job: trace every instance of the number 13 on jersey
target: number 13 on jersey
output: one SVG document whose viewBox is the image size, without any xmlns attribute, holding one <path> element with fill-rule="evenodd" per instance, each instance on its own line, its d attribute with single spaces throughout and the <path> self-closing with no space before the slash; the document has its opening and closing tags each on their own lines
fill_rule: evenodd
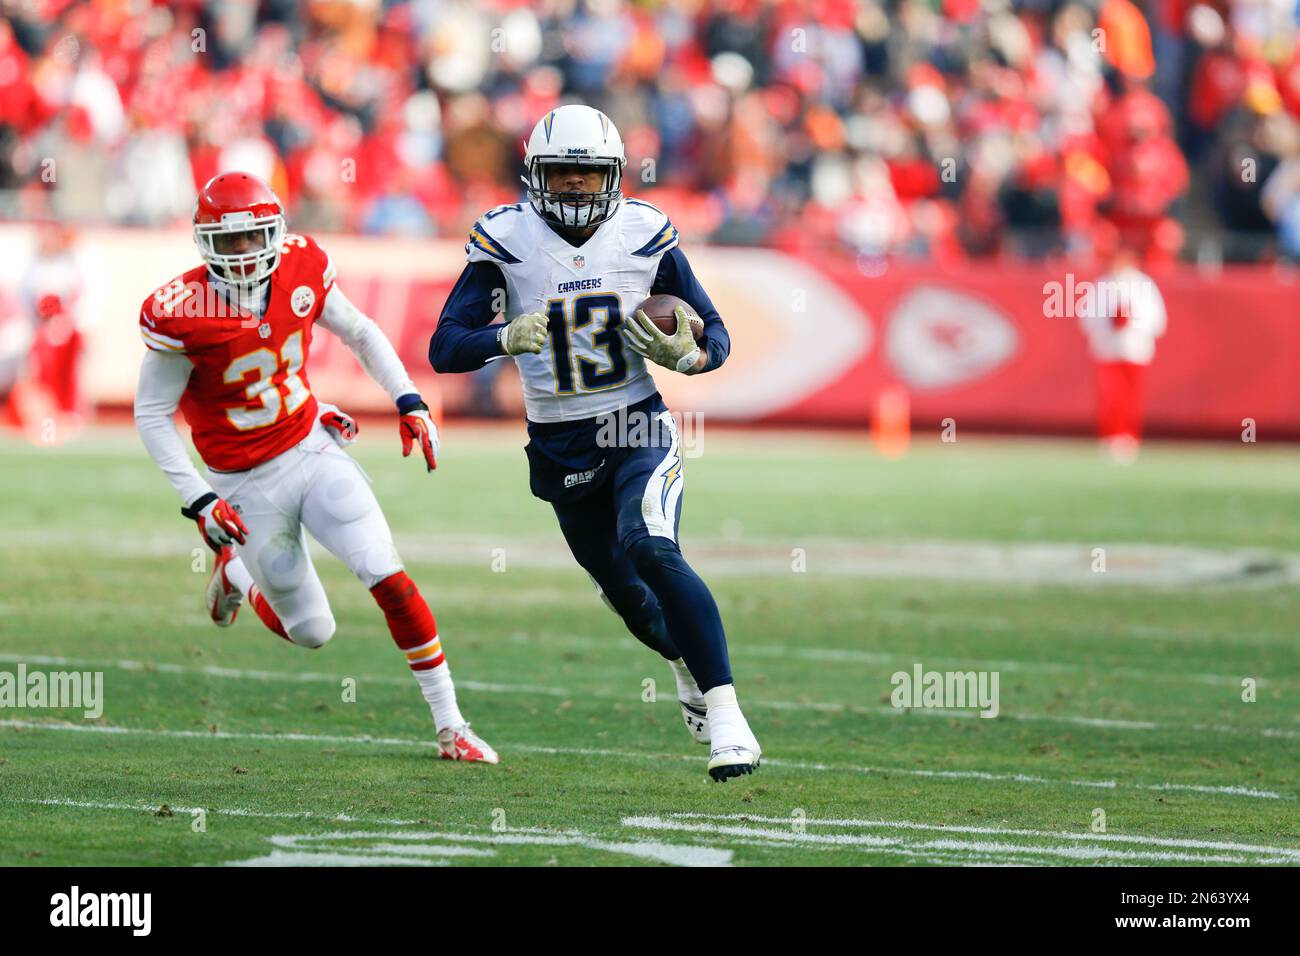
<svg viewBox="0 0 1300 956">
<path fill-rule="evenodd" d="M 615 387 L 627 378 L 627 365 L 619 332 L 622 321 L 621 301 L 617 295 L 606 293 L 578 295 L 575 299 L 550 299 L 547 305 L 548 328 L 555 373 L 557 394 L 599 391 Z"/>
</svg>

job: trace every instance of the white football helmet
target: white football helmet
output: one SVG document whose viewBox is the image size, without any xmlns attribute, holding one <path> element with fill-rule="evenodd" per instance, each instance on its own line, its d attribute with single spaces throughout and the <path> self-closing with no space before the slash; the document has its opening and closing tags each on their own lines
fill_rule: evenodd
<svg viewBox="0 0 1300 956">
<path fill-rule="evenodd" d="M 598 110 L 584 105 L 566 105 L 551 111 L 537 123 L 526 145 L 525 160 L 526 176 L 522 177 L 532 206 L 547 221 L 563 227 L 580 228 L 597 225 L 612 216 L 621 200 L 621 177 L 627 161 L 621 136 L 611 120 Z M 557 164 L 605 167 L 606 171 L 604 189 L 593 193 L 576 193 L 552 191 L 547 188 L 545 166 Z"/>
</svg>

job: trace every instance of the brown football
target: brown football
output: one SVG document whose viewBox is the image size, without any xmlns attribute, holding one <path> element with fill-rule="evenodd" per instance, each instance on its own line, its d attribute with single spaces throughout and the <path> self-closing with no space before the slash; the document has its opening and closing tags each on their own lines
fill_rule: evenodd
<svg viewBox="0 0 1300 956">
<path fill-rule="evenodd" d="M 677 321 L 674 310 L 678 307 L 682 307 L 690 318 L 690 324 L 695 339 L 698 343 L 704 339 L 704 323 L 690 304 L 678 297 L 668 294 L 657 294 L 649 297 L 638 306 L 661 332 L 668 335 L 676 335 Z"/>
</svg>

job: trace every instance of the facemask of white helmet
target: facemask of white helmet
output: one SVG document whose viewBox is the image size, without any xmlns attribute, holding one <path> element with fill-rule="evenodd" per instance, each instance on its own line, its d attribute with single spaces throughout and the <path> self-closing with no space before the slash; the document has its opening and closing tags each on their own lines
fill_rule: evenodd
<svg viewBox="0 0 1300 956">
<path fill-rule="evenodd" d="M 537 212 L 545 219 L 557 225 L 569 228 L 583 228 L 600 224 L 612 216 L 621 198 L 621 164 L 615 159 L 578 160 L 567 158 L 537 157 L 532 160 L 527 178 L 520 177 L 528 188 L 529 198 Z M 605 168 L 603 189 L 595 192 L 570 192 L 548 189 L 546 178 L 548 168 L 557 165 L 574 165 Z"/>
</svg>

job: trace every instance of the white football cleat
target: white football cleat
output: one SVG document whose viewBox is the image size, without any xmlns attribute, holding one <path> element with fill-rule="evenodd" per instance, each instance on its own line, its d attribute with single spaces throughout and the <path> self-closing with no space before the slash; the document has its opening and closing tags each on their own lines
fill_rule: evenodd
<svg viewBox="0 0 1300 956">
<path fill-rule="evenodd" d="M 715 782 L 724 782 L 730 778 L 752 773 L 760 765 L 761 751 L 752 750 L 739 746 L 712 749 L 707 769 L 710 776 Z"/>
<path fill-rule="evenodd" d="M 500 761 L 497 752 L 471 729 L 467 722 L 459 728 L 446 728 L 438 732 L 438 743 L 441 759 L 489 763 L 496 764 Z"/>
<path fill-rule="evenodd" d="M 712 749 L 707 767 L 709 775 L 715 782 L 724 782 L 730 778 L 752 773 L 760 765 L 761 749 L 738 706 L 711 708 Z"/>
<path fill-rule="evenodd" d="M 698 705 L 679 700 L 680 707 L 685 724 L 695 740 L 700 743 L 706 745 L 710 743 L 710 731 L 707 710 L 702 701 Z"/>
<path fill-rule="evenodd" d="M 244 598 L 243 593 L 231 583 L 226 574 L 226 567 L 234 557 L 233 548 L 227 545 L 217 554 L 212 574 L 208 583 L 205 597 L 211 620 L 219 627 L 228 627 L 233 624 Z"/>
</svg>

